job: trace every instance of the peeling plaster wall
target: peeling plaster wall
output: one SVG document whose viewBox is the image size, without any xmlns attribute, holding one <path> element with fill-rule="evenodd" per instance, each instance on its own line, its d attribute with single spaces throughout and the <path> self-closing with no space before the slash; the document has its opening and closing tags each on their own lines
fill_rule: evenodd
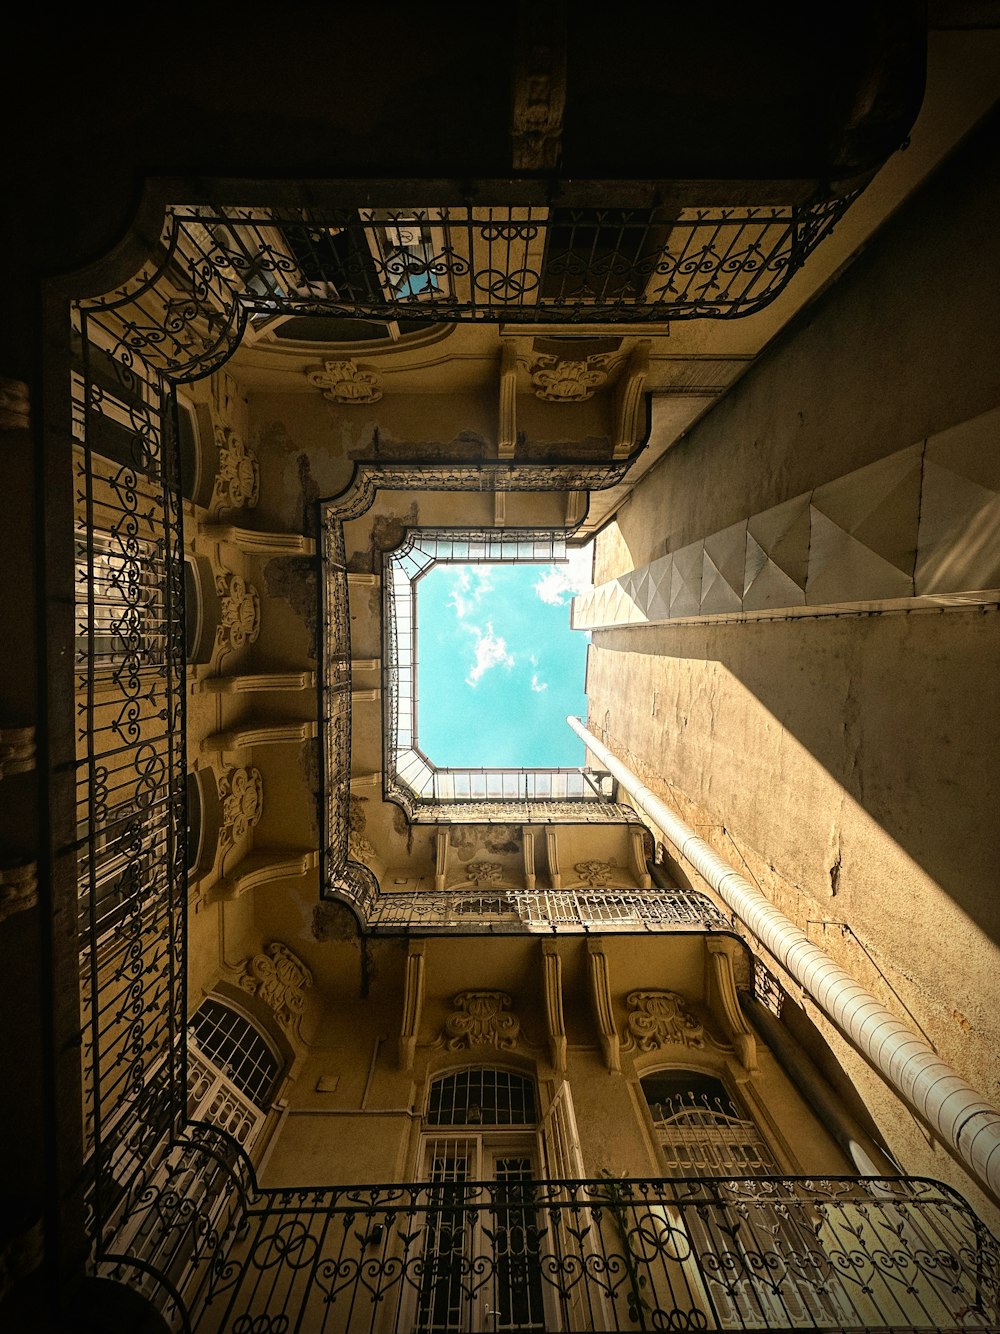
<svg viewBox="0 0 1000 1334">
<path fill-rule="evenodd" d="M 908 1018 L 987 1098 L 1000 1099 L 1000 1030 L 995 1001 L 1000 969 L 1000 906 L 997 901 L 1000 704 L 1000 619 L 993 609 L 595 631 L 588 666 L 589 717 L 619 753 L 730 861 L 902 1018 Z M 1000 252 L 987 245 L 1000 194 L 997 147 L 978 134 L 827 294 L 790 330 L 640 486 L 598 544 L 598 579 L 606 579 L 1000 404 L 1000 309 L 983 296 L 1000 285 Z M 964 1174 L 820 1018 L 818 1025 L 906 1169 L 953 1180 L 987 1216 L 997 1216 Z"/>
</svg>

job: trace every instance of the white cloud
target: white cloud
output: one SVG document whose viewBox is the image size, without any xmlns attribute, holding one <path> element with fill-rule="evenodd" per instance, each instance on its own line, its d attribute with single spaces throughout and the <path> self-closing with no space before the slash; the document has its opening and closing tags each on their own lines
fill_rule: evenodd
<svg viewBox="0 0 1000 1334">
<path fill-rule="evenodd" d="M 497 666 L 503 666 L 508 669 L 514 667 L 515 659 L 508 651 L 506 643 L 503 637 L 495 635 L 492 623 L 488 622 L 485 633 L 478 627 L 466 626 L 476 636 L 475 659 L 473 665 L 465 679 L 468 686 L 475 687 L 481 677 L 489 670 Z"/>
<path fill-rule="evenodd" d="M 539 682 L 539 680 L 537 672 L 532 674 L 531 685 L 531 690 L 539 694 L 548 688 L 548 682 Z"/>
<path fill-rule="evenodd" d="M 458 571 L 451 590 L 451 596 L 447 605 L 454 608 L 459 621 L 463 619 L 474 610 L 483 597 L 494 589 L 489 570 L 477 569 L 471 573 L 468 569 Z"/>
<path fill-rule="evenodd" d="M 566 562 L 551 565 L 533 586 L 535 592 L 541 601 L 549 605 L 562 606 L 575 595 L 592 587 L 591 573 L 592 565 L 592 548 L 589 544 L 582 548 L 568 549 Z"/>
</svg>

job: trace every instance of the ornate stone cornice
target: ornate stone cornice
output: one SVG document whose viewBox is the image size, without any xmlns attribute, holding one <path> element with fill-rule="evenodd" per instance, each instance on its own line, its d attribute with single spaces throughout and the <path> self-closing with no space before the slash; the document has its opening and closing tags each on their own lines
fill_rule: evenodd
<svg viewBox="0 0 1000 1334">
<path fill-rule="evenodd" d="M 684 998 L 677 993 L 666 990 L 632 991 L 626 999 L 628 1008 L 626 1050 L 653 1051 L 668 1045 L 677 1044 L 699 1048 L 705 1045 L 704 1026 L 687 1010 Z"/>
<path fill-rule="evenodd" d="M 329 401 L 346 405 L 366 405 L 379 401 L 383 395 L 380 377 L 373 372 L 362 370 L 352 359 L 324 361 L 322 367 L 309 368 L 305 373 L 310 384 L 321 390 L 323 397 Z"/>
<path fill-rule="evenodd" d="M 35 728 L 31 726 L 18 728 L 0 728 L 0 779 L 30 771 L 35 768 L 36 756 Z"/>
<path fill-rule="evenodd" d="M 301 1042 L 301 1022 L 305 1004 L 305 993 L 313 984 L 313 974 L 289 948 L 280 942 L 274 941 L 264 951 L 244 961 L 237 983 L 245 991 L 258 997 L 273 1010 L 278 1023 L 287 1034 L 297 1042 Z"/>
<path fill-rule="evenodd" d="M 219 837 L 221 845 L 229 847 L 242 840 L 259 821 L 262 813 L 263 791 L 262 777 L 258 769 L 250 767 L 231 767 L 224 771 L 218 781 L 219 794 L 222 801 L 222 825 Z"/>
<path fill-rule="evenodd" d="M 449 1051 L 481 1045 L 491 1045 L 501 1050 L 511 1049 L 518 1043 L 521 1022 L 512 1011 L 512 997 L 507 993 L 499 991 L 471 991 L 457 994 L 453 1000 L 453 1010 L 446 1020 L 442 1035 Z"/>
<path fill-rule="evenodd" d="M 215 511 L 256 507 L 259 497 L 259 468 L 256 455 L 228 425 L 216 424 L 215 437 L 218 455 L 218 468 L 210 508 Z"/>
<path fill-rule="evenodd" d="M 20 912 L 34 907 L 38 901 L 38 878 L 37 863 L 32 861 L 0 868 L 0 922 Z"/>
<path fill-rule="evenodd" d="M 216 587 L 220 597 L 220 621 L 217 632 L 218 645 L 228 650 L 240 649 L 256 641 L 260 631 L 260 603 L 259 596 L 254 586 L 237 574 L 225 571 L 216 576 Z"/>
</svg>

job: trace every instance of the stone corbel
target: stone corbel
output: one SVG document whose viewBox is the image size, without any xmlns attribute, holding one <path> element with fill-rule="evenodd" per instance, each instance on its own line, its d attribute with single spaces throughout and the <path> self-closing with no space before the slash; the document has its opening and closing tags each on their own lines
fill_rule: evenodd
<svg viewBox="0 0 1000 1334">
<path fill-rule="evenodd" d="M 758 1069 L 756 1050 L 756 1038 L 743 1013 L 735 983 L 734 968 L 734 953 L 741 948 L 735 940 L 726 936 L 709 935 L 705 938 L 711 964 L 711 972 L 728 1036 L 740 1064 L 748 1077 Z"/>
<path fill-rule="evenodd" d="M 37 862 L 32 861 L 6 866 L 0 866 L 0 923 L 19 913 L 35 906 L 38 901 L 38 877 Z"/>
<path fill-rule="evenodd" d="M 542 946 L 546 1019 L 551 1061 L 554 1069 L 561 1074 L 565 1073 L 567 1045 L 562 998 L 561 975 L 561 958 L 553 941 L 543 940 Z"/>
<path fill-rule="evenodd" d="M 618 459 L 629 455 L 640 439 L 645 427 L 645 409 L 644 390 L 649 371 L 649 358 L 650 340 L 644 338 L 634 348 L 621 376 L 616 393 L 613 458 Z"/>
<path fill-rule="evenodd" d="M 631 868 L 639 886 L 643 889 L 647 890 L 651 888 L 651 879 L 646 861 L 645 848 L 645 837 L 643 829 L 633 829 L 629 831 L 629 847 Z"/>
<path fill-rule="evenodd" d="M 17 728 L 0 728 L 0 779 L 19 774 L 29 772 L 35 768 L 36 756 L 35 727 L 30 726 Z"/>
<path fill-rule="evenodd" d="M 380 575 L 376 573 L 357 571 L 347 571 L 347 578 L 349 589 L 353 587 L 373 588 L 378 586 L 380 582 Z"/>
<path fill-rule="evenodd" d="M 199 526 L 199 533 L 207 540 L 222 544 L 230 544 L 246 554 L 254 556 L 276 556 L 315 555 L 315 540 L 296 533 L 262 532 L 233 525 L 204 521 Z"/>
<path fill-rule="evenodd" d="M 352 706 L 363 703 L 370 702 L 376 702 L 380 699 L 381 693 L 380 687 L 376 687 L 365 689 L 352 689 L 351 694 Z"/>
<path fill-rule="evenodd" d="M 566 526 L 572 528 L 580 524 L 586 515 L 587 503 L 587 493 L 583 491 L 568 491 L 566 495 Z"/>
<path fill-rule="evenodd" d="M 285 673 L 267 673 L 209 677 L 202 680 L 200 690 L 204 692 L 222 694 L 240 694 L 279 691 L 299 691 L 310 690 L 315 687 L 315 672 L 287 672 Z"/>
<path fill-rule="evenodd" d="M 506 524 L 507 494 L 506 490 L 496 490 L 494 493 L 494 522 L 497 527 L 504 527 Z"/>
<path fill-rule="evenodd" d="M 517 358 L 516 346 L 512 339 L 503 340 L 501 355 L 498 433 L 498 457 L 502 459 L 513 458 L 516 447 L 517 435 L 516 412 Z M 497 492 L 496 497 L 506 494 L 502 492 Z"/>
<path fill-rule="evenodd" d="M 449 831 L 447 827 L 438 830 L 435 840 L 435 892 L 443 892 L 446 884 L 449 843 Z"/>
<path fill-rule="evenodd" d="M 529 891 L 534 891 L 536 887 L 535 856 L 535 842 L 533 829 L 529 826 L 524 826 L 522 830 L 522 841 L 525 887 Z"/>
<path fill-rule="evenodd" d="M 547 859 L 551 888 L 555 890 L 561 889 L 562 885 L 559 867 L 558 846 L 558 837 L 555 828 L 546 828 L 545 834 Z"/>
<path fill-rule="evenodd" d="M 246 855 L 239 864 L 208 891 L 206 901 L 210 903 L 235 900 L 266 884 L 289 879 L 303 878 L 318 866 L 318 854 L 314 850 L 293 853 L 256 850 Z"/>
<path fill-rule="evenodd" d="M 588 940 L 587 944 L 591 995 L 595 1020 L 606 1065 L 610 1073 L 620 1073 L 620 1042 L 614 1019 L 614 1012 L 610 986 L 609 963 L 599 940 Z"/>
<path fill-rule="evenodd" d="M 399 1068 L 406 1072 L 412 1071 L 423 1006 L 425 986 L 425 942 L 419 941 L 410 943 L 407 955 L 404 988 L 403 1010 L 399 1048 Z"/>
<path fill-rule="evenodd" d="M 202 741 L 202 751 L 206 753 L 243 750 L 264 744 L 299 743 L 316 738 L 318 731 L 318 724 L 314 722 L 268 722 L 247 720 L 228 730 L 212 734 Z"/>
<path fill-rule="evenodd" d="M 370 773 L 361 773 L 350 776 L 350 784 L 352 792 L 371 789 L 380 789 L 382 782 L 382 775 L 381 771 L 374 771 Z"/>
</svg>

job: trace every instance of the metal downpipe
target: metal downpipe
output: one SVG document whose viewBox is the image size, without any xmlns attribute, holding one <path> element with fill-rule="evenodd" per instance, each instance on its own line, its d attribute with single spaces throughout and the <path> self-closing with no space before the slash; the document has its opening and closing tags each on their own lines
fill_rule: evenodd
<svg viewBox="0 0 1000 1334">
<path fill-rule="evenodd" d="M 803 987 L 840 1032 L 864 1056 L 945 1144 L 949 1145 L 994 1196 L 1000 1199 L 1000 1109 L 987 1102 L 961 1075 L 938 1056 L 922 1036 L 900 1020 L 766 898 L 764 894 L 732 868 L 576 718 L 567 717 L 568 724 L 632 798 L 761 943 Z"/>
</svg>

